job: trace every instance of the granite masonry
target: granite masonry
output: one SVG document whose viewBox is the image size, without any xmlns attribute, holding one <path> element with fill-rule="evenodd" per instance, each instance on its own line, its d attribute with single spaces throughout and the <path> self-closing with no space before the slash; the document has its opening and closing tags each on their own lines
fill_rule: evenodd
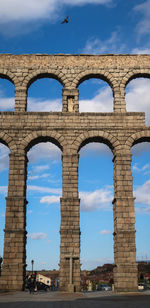
<svg viewBox="0 0 150 308">
<path fill-rule="evenodd" d="M 27 205 L 26 194 L 27 162 L 27 153 L 30 148 L 40 142 L 51 142 L 59 147 L 62 153 L 63 182 L 61 204 L 61 220 L 60 235 L 61 239 L 60 250 L 60 291 L 80 291 L 80 226 L 79 222 L 80 210 L 80 201 L 78 193 L 78 171 L 79 151 L 82 147 L 90 142 L 106 143 L 113 153 L 114 171 L 114 197 L 113 202 L 114 224 L 114 286 L 116 292 L 137 291 L 137 272 L 135 238 L 135 216 L 131 166 L 131 148 L 134 144 L 144 141 L 150 141 L 150 127 L 145 126 L 145 114 L 141 112 L 126 112 L 125 88 L 129 81 L 138 77 L 150 77 L 150 55 L 45 55 L 41 54 L 29 55 L 22 55 L 0 54 L 0 78 L 6 78 L 15 85 L 15 108 L 13 112 L 0 112 L 0 141 L 10 149 L 8 195 L 6 199 L 6 212 L 4 250 L 2 273 L 0 280 L 0 289 L 11 290 L 23 290 L 26 267 L 26 209 Z M 33 82 L 40 78 L 55 78 L 63 86 L 62 97 L 62 112 L 26 112 L 28 89 Z M 107 82 L 111 87 L 114 99 L 113 104 L 113 112 L 107 113 L 79 113 L 79 93 L 78 86 L 84 81 L 91 78 L 98 78 Z"/>
</svg>

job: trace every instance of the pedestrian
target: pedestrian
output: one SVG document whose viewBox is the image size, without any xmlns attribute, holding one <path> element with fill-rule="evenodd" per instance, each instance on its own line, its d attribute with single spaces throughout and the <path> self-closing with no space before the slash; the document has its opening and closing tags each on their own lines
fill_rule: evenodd
<svg viewBox="0 0 150 308">
<path fill-rule="evenodd" d="M 30 294 L 33 293 L 34 293 L 34 280 L 32 276 L 29 276 L 28 279 L 28 286 Z"/>
</svg>

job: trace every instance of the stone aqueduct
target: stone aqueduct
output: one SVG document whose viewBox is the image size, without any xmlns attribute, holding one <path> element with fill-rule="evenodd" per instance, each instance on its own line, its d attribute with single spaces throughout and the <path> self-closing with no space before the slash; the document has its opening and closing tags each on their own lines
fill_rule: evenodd
<svg viewBox="0 0 150 308">
<path fill-rule="evenodd" d="M 15 112 L 0 112 L 0 142 L 8 146 L 10 150 L 8 195 L 6 199 L 6 212 L 4 250 L 2 273 L 0 280 L 0 289 L 6 289 L 23 290 L 26 261 L 26 185 L 27 151 L 34 145 L 42 141 L 49 141 L 57 145 L 62 151 L 63 182 L 61 204 L 61 221 L 60 234 L 61 238 L 60 251 L 60 291 L 80 291 L 80 236 L 79 213 L 80 202 L 78 194 L 78 153 L 80 148 L 87 143 L 94 141 L 107 144 L 113 152 L 114 172 L 114 198 L 113 202 L 114 224 L 114 279 L 115 291 L 137 291 L 137 272 L 135 238 L 135 218 L 131 166 L 131 147 L 138 142 L 150 140 L 150 127 L 145 126 L 145 114 L 141 112 L 126 112 L 125 88 L 129 81 L 138 77 L 150 77 L 150 55 L 38 55 L 22 55 L 0 54 L 0 77 L 10 80 L 15 85 Z M 45 77 L 55 78 L 63 85 L 62 98 L 62 112 L 26 112 L 27 98 L 27 92 L 30 85 L 36 80 Z M 112 89 L 114 98 L 113 113 L 79 113 L 78 92 L 78 86 L 85 80 L 95 77 L 108 82 Z M 72 276 L 70 281 L 70 266 L 69 259 L 72 255 Z"/>
</svg>

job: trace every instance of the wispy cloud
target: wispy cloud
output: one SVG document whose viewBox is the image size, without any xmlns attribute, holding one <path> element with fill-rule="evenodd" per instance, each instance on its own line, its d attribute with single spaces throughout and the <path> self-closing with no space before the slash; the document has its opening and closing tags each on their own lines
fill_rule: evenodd
<svg viewBox="0 0 150 308">
<path fill-rule="evenodd" d="M 92 54 L 96 54 L 117 53 L 115 54 L 123 53 L 126 49 L 126 45 L 120 43 L 119 34 L 118 32 L 112 32 L 111 36 L 108 39 L 104 40 L 103 41 L 98 38 L 93 37 L 89 39 L 86 43 L 84 49 L 83 47 L 82 53 Z"/>
<path fill-rule="evenodd" d="M 112 231 L 108 230 L 102 230 L 98 233 L 102 235 L 112 234 Z"/>
<path fill-rule="evenodd" d="M 39 165 L 34 167 L 34 172 L 39 173 L 37 172 L 42 172 L 49 169 L 51 167 L 48 165 Z"/>
<path fill-rule="evenodd" d="M 45 161 L 50 161 L 50 160 L 56 163 L 57 162 L 60 160 L 61 160 L 61 152 L 59 148 L 55 145 L 49 142 L 44 143 L 44 142 L 36 145 L 32 148 L 31 149 L 28 153 L 28 158 L 30 163 L 35 163 L 42 159 Z"/>
<path fill-rule="evenodd" d="M 57 196 L 51 195 L 53 196 L 45 196 L 41 198 L 40 203 L 44 203 L 51 204 L 59 203 L 60 201 L 60 197 L 62 196 Z"/>
<path fill-rule="evenodd" d="M 38 240 L 41 239 L 39 240 L 44 239 L 49 235 L 41 232 L 39 233 L 35 233 L 27 234 L 27 237 L 31 239 L 32 240 Z"/>
<path fill-rule="evenodd" d="M 51 188 L 39 186 L 32 185 L 28 185 L 28 190 L 31 191 L 35 191 L 41 193 L 49 193 L 61 195 L 61 191 L 63 191 L 59 188 L 55 188 L 57 189 L 54 188 Z"/>
<path fill-rule="evenodd" d="M 35 175 L 31 176 L 33 175 L 29 176 L 28 175 L 28 180 L 35 180 L 42 179 L 43 177 L 43 179 L 48 177 L 50 175 L 46 173 L 45 174 L 39 175 Z"/>
<path fill-rule="evenodd" d="M 141 19 L 138 23 L 136 27 L 136 30 L 139 36 L 141 37 L 141 35 L 146 34 L 150 34 L 150 0 L 146 0 L 148 1 L 145 1 L 135 6 L 134 9 L 135 12 L 141 15 Z"/>
<path fill-rule="evenodd" d="M 110 257 L 110 258 L 107 256 L 105 256 L 105 257 L 97 259 L 93 260 L 95 259 L 86 259 L 82 258 L 81 261 L 82 265 L 82 269 L 92 269 L 107 263 L 110 264 L 112 264 L 114 262 L 113 258 Z"/>
<path fill-rule="evenodd" d="M 6 195 L 8 190 L 8 186 L 0 186 L 0 194 L 2 194 Z"/>
<path fill-rule="evenodd" d="M 81 211 L 89 211 L 104 210 L 108 210 L 112 209 L 111 203 L 113 199 L 113 195 L 112 188 L 111 186 L 108 187 L 99 189 L 92 192 L 81 192 L 79 193 L 81 200 Z"/>
<path fill-rule="evenodd" d="M 140 168 L 139 169 L 138 164 L 133 165 L 133 169 L 132 167 L 133 171 L 135 171 L 140 173 L 150 168 L 150 165 L 148 164 L 147 164 Z M 145 172 L 144 173 L 145 175 Z"/>
<path fill-rule="evenodd" d="M 136 187 L 136 189 L 134 191 L 134 195 L 136 198 L 135 203 L 136 207 L 136 211 L 140 213 L 150 213 L 150 180 L 146 181 L 143 185 Z"/>
<path fill-rule="evenodd" d="M 39 23 L 44 23 L 45 21 L 53 23 L 60 19 L 62 17 L 62 13 L 65 7 L 72 6 L 82 6 L 88 4 L 94 5 L 95 4 L 104 5 L 108 5 L 114 2 L 111 0 L 54 0 L 32 0 L 28 1 L 24 0 L 8 0 L 0 2 L 0 22 L 1 26 L 0 31 L 7 35 L 14 35 L 22 33 L 29 31 L 33 31 L 35 27 L 35 21 L 38 28 Z M 32 24 L 32 27 L 29 25 Z M 7 28 L 6 26 L 7 23 Z"/>
<path fill-rule="evenodd" d="M 140 48 L 141 47 L 132 49 L 131 53 L 134 54 L 150 54 L 150 47 L 148 48 L 149 47 L 145 48 L 147 47 L 143 48 L 142 47 Z"/>
<path fill-rule="evenodd" d="M 149 126 L 150 122 L 150 113 L 149 109 L 150 101 L 149 95 L 150 81 L 149 79 L 141 78 L 137 78 L 139 79 L 133 80 L 131 81 L 126 89 L 126 101 L 127 111 L 142 111 L 146 113 L 146 122 Z"/>
</svg>

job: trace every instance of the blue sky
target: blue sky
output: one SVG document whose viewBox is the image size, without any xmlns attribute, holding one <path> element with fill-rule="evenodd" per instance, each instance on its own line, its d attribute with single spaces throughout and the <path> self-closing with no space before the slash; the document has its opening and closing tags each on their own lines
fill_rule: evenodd
<svg viewBox="0 0 150 308">
<path fill-rule="evenodd" d="M 35 53 L 56 54 L 60 53 L 71 54 L 103 54 L 114 53 L 119 54 L 150 53 L 150 0 L 34 0 L 0 0 L 0 53 L 11 53 L 18 54 Z M 49 269 L 58 268 L 60 238 L 59 234 L 60 224 L 60 208 L 59 199 L 61 195 L 62 181 L 61 151 L 51 143 L 42 143 L 33 147 L 28 153 L 29 163 L 28 162 L 27 199 L 29 203 L 27 207 L 27 260 L 28 268 L 31 269 L 31 259 L 35 260 L 35 269 Z M 107 262 L 113 262 L 113 215 L 111 202 L 113 198 L 113 172 L 112 153 L 106 145 L 93 143 L 86 146 L 80 150 L 79 169 L 79 189 L 81 201 L 80 219 L 81 235 L 81 258 L 82 268 L 90 269 Z M 150 259 L 149 239 L 150 235 L 149 223 L 150 219 L 150 147 L 148 143 L 136 145 L 132 149 L 132 168 L 134 188 L 136 219 L 136 226 L 137 260 Z M 62 104 L 61 99 L 62 86 L 56 80 L 43 78 L 37 81 L 30 86 L 28 93 L 28 111 L 61 111 Z M 82 83 L 79 87 L 80 111 L 108 112 L 112 111 L 113 101 L 111 89 L 107 83 L 97 79 L 92 79 Z M 146 111 L 146 125 L 150 125 L 149 98 L 150 80 L 139 78 L 130 82 L 126 89 L 126 103 L 128 111 Z M 5 221 L 5 198 L 7 194 L 8 176 L 8 149 L 0 144 L 0 254 L 3 255 L 3 232 Z M 14 86 L 8 81 L 0 78 L 0 111 L 14 110 Z M 69 16 L 69 24 L 60 24 L 66 16 Z"/>
</svg>

